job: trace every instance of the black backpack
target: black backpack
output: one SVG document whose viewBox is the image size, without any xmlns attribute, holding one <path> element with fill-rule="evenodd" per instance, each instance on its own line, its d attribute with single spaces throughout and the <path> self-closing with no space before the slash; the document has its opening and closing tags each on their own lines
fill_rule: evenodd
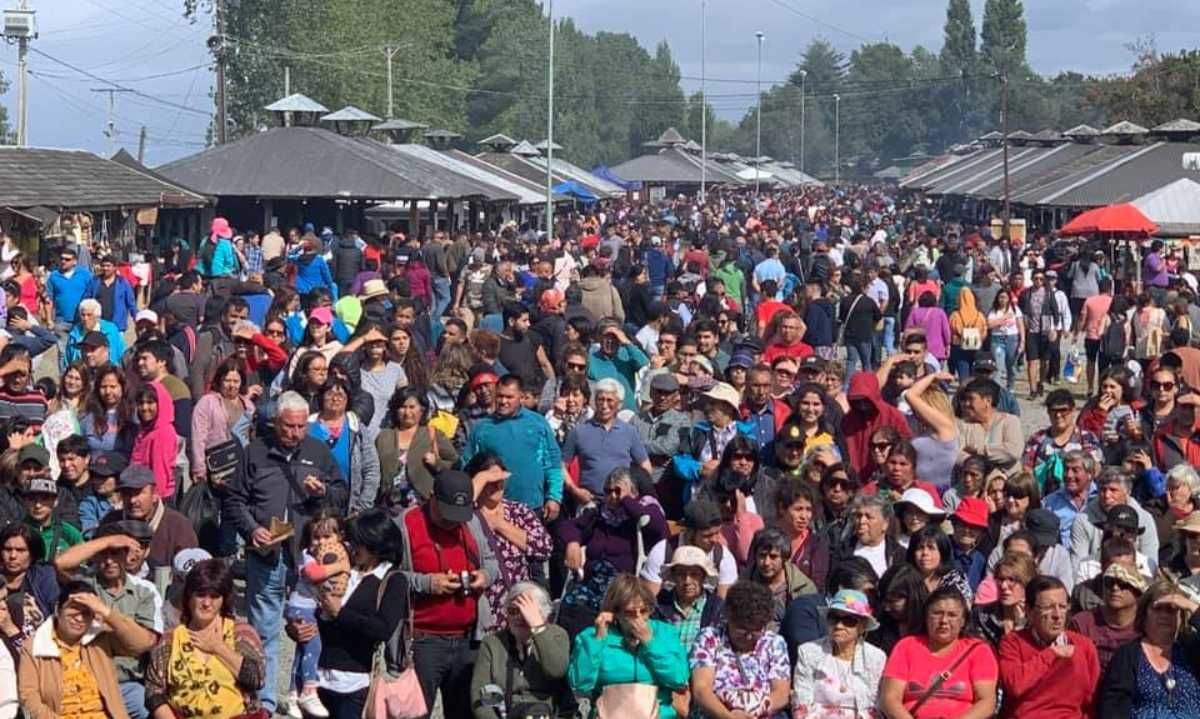
<svg viewBox="0 0 1200 719">
<path fill-rule="evenodd" d="M 1128 348 L 1128 344 L 1124 329 L 1125 325 L 1124 317 L 1115 316 L 1111 313 L 1108 317 L 1109 323 L 1100 340 L 1100 354 L 1111 361 L 1119 361 L 1123 359 Z"/>
</svg>

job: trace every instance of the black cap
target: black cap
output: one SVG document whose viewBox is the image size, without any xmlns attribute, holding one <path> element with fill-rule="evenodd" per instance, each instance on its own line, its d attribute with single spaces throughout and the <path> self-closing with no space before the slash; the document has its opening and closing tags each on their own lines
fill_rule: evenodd
<svg viewBox="0 0 1200 719">
<path fill-rule="evenodd" d="M 107 338 L 103 333 L 96 331 L 90 331 L 84 335 L 82 339 L 78 342 L 78 346 L 94 348 L 99 347 L 107 347 L 109 343 Z"/>
<path fill-rule="evenodd" d="M 1134 508 L 1128 505 L 1119 505 L 1111 508 L 1104 519 L 1097 525 L 1106 528 L 1119 528 L 1139 535 L 1144 532 L 1145 528 L 1140 526 L 1138 514 Z"/>
<path fill-rule="evenodd" d="M 1052 546 L 1061 542 L 1060 521 L 1059 517 L 1048 509 L 1037 508 L 1027 511 L 1024 519 L 1025 529 L 1032 534 L 1039 548 Z"/>
<path fill-rule="evenodd" d="M 684 508 L 683 526 L 693 530 L 703 530 L 722 525 L 722 520 L 719 506 L 711 500 L 699 499 L 694 499 Z"/>
<path fill-rule="evenodd" d="M 983 357 L 981 356 L 976 359 L 973 366 L 975 372 L 995 372 L 997 368 L 994 358 L 989 357 Z"/>
<path fill-rule="evenodd" d="M 141 489 L 147 486 L 153 486 L 155 483 L 155 477 L 152 470 L 144 465 L 128 465 L 120 474 L 117 483 L 117 490 L 127 490 Z"/>
<path fill-rule="evenodd" d="M 116 476 L 126 469 L 128 463 L 125 457 L 121 453 L 110 451 L 99 453 L 90 463 L 89 469 L 90 473 L 100 476 Z"/>
<path fill-rule="evenodd" d="M 810 371 L 818 373 L 824 372 L 827 368 L 827 363 L 822 358 L 815 355 L 810 355 L 799 362 L 799 371 Z"/>
<path fill-rule="evenodd" d="M 470 477 L 461 471 L 453 470 L 446 470 L 437 474 L 434 483 L 434 496 L 440 516 L 447 521 L 461 524 L 467 522 L 473 515 L 473 507 L 474 489 Z"/>
</svg>

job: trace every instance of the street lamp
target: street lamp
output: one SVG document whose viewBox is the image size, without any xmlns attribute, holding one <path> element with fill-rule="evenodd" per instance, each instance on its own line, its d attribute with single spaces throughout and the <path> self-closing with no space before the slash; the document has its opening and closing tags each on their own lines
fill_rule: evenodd
<svg viewBox="0 0 1200 719">
<path fill-rule="evenodd" d="M 700 197 L 700 204 L 705 203 L 706 195 L 707 164 L 706 117 L 707 113 L 706 98 L 706 70 L 705 55 L 706 33 L 706 0 L 701 0 L 701 92 L 701 139 L 702 155 Z"/>
<path fill-rule="evenodd" d="M 835 106 L 835 184 L 840 184 L 840 94 L 834 94 Z"/>
<path fill-rule="evenodd" d="M 553 137 L 554 103 L 554 25 L 553 0 L 547 1 L 549 27 L 548 44 L 547 136 L 546 159 L 546 241 L 552 240 L 554 232 L 554 219 L 552 183 Z"/>
<path fill-rule="evenodd" d="M 757 101 L 758 105 L 756 113 L 756 146 L 755 169 L 755 198 L 757 203 L 759 195 L 760 168 L 761 148 L 761 114 L 762 94 L 761 81 L 762 51 L 765 34 L 761 31 L 756 32 L 758 54 L 757 71 L 757 89 L 758 97 Z"/>
<path fill-rule="evenodd" d="M 803 174 L 805 167 L 805 136 L 806 118 L 805 114 L 806 86 L 807 71 L 801 68 L 800 73 L 802 88 L 800 130 L 800 170 Z"/>
</svg>

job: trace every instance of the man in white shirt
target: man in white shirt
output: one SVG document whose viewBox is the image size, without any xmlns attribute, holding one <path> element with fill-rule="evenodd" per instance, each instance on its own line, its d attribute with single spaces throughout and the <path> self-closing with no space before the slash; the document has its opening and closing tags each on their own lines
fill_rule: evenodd
<svg viewBox="0 0 1200 719">
<path fill-rule="evenodd" d="M 718 571 L 715 592 L 724 599 L 726 591 L 737 579 L 737 567 L 733 552 L 720 543 L 722 520 L 719 506 L 715 502 L 705 499 L 694 499 L 684 509 L 683 530 L 679 536 L 662 540 L 651 548 L 642 567 L 639 577 L 644 586 L 656 595 L 663 584 L 663 567 L 671 562 L 670 555 L 680 546 L 695 546 L 705 551 Z"/>
</svg>

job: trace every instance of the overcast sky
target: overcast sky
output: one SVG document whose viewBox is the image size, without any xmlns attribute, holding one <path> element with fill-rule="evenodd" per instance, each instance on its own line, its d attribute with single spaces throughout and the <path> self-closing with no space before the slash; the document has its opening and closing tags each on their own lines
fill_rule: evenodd
<svg viewBox="0 0 1200 719">
<path fill-rule="evenodd" d="M 203 146 L 211 107 L 212 72 L 206 68 L 208 22 L 190 24 L 180 17 L 181 0 L 29 0 L 38 13 L 40 37 L 32 43 L 34 48 L 98 76 L 158 99 L 126 93 L 116 94 L 116 145 L 136 151 L 138 127 L 148 127 L 147 164 L 156 165 L 197 151 Z M 755 30 L 765 31 L 762 77 L 765 83 L 782 80 L 793 70 L 800 52 L 813 37 L 822 36 L 846 53 L 868 40 L 895 42 L 907 51 L 919 44 L 935 51 L 941 47 L 945 0 L 708 0 L 707 73 L 711 100 L 722 116 L 736 121 L 752 103 L 756 67 Z M 1161 52 L 1200 47 L 1200 0 L 1027 0 L 1028 59 L 1043 75 L 1071 69 L 1090 74 L 1126 73 L 1133 58 L 1123 45 L 1152 34 Z M 30 145 L 81 148 L 106 154 L 110 141 L 104 134 L 109 96 L 91 90 L 112 85 L 85 76 L 37 53 L 30 53 Z M 648 49 L 664 38 L 669 42 L 689 92 L 698 88 L 701 71 L 699 0 L 556 0 L 555 14 L 571 16 L 583 31 L 632 32 Z M 16 45 L 0 48 L 0 67 L 9 81 L 15 77 Z M 15 85 L 2 98 L 15 125 L 16 100 Z M 979 27 L 984 0 L 971 0 Z"/>
</svg>

